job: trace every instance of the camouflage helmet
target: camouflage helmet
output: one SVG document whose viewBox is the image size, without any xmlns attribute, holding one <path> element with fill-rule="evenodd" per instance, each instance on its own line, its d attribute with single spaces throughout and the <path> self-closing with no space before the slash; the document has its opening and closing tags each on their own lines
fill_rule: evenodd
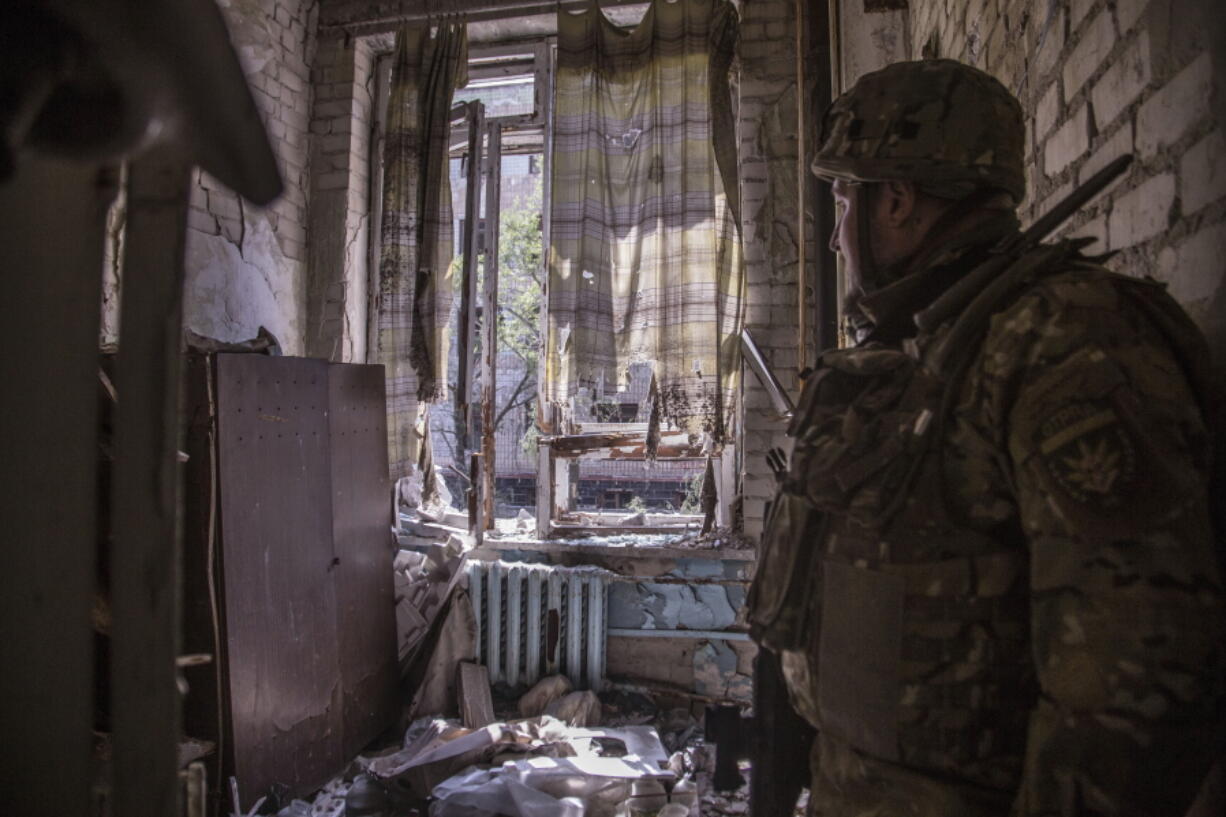
<svg viewBox="0 0 1226 817">
<path fill-rule="evenodd" d="M 812 165 L 813 172 L 823 179 L 871 182 L 898 179 L 916 181 L 925 191 L 955 199 L 980 187 L 1001 188 L 1019 203 L 1025 196 L 1023 110 L 1015 97 L 996 79 L 975 68 L 949 59 L 899 62 L 861 77 L 851 90 L 841 95 L 824 113 L 818 154 Z"/>
</svg>

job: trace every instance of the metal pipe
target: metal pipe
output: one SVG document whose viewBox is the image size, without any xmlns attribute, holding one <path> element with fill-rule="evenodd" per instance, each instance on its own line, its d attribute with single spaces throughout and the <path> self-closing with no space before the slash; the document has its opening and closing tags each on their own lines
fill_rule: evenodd
<svg viewBox="0 0 1226 817">
<path fill-rule="evenodd" d="M 770 398 L 777 412 L 785 419 L 790 419 L 794 412 L 794 404 L 768 365 L 761 351 L 747 328 L 741 331 L 741 348 L 743 357 L 752 369 Z"/>
</svg>

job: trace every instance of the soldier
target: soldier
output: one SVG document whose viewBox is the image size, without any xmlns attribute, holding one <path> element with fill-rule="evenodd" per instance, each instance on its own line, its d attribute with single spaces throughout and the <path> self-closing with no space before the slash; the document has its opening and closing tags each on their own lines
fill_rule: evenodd
<svg viewBox="0 0 1226 817">
<path fill-rule="evenodd" d="M 1024 197 L 1023 113 L 1015 97 L 989 75 L 950 60 L 898 63 L 864 77 L 826 112 L 814 172 L 832 183 L 839 218 L 831 244 L 843 257 L 849 286 L 848 321 L 856 345 L 822 354 L 789 430 L 795 445 L 773 509 L 749 606 L 757 642 L 779 654 L 793 708 L 818 730 L 810 760 L 811 814 L 827 816 L 1184 815 L 1221 749 L 1224 677 L 1222 580 L 1209 519 L 1206 347 L 1202 337 L 1158 283 L 1111 273 L 1074 240 L 1017 249 L 1015 205 Z"/>
</svg>

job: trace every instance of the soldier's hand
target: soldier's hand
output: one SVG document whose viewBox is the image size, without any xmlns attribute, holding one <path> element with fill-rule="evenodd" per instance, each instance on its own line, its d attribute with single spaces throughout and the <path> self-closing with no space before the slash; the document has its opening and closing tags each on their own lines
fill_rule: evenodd
<svg viewBox="0 0 1226 817">
<path fill-rule="evenodd" d="M 781 448 L 776 447 L 769 449 L 766 455 L 766 461 L 772 472 L 778 485 L 781 487 L 788 473 L 788 466 L 786 453 Z"/>
</svg>

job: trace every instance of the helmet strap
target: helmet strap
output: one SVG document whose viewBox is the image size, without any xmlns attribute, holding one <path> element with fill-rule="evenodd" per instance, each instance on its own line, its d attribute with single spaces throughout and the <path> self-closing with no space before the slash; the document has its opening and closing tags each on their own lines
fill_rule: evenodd
<svg viewBox="0 0 1226 817">
<path fill-rule="evenodd" d="M 886 285 L 890 281 L 882 280 L 881 271 L 875 257 L 870 234 L 871 230 L 871 184 L 859 184 L 856 197 L 857 219 L 856 227 L 859 256 L 859 274 L 861 288 L 867 293 Z"/>
<path fill-rule="evenodd" d="M 943 250 L 953 236 L 957 235 L 956 228 L 970 214 L 980 210 L 1000 194 L 998 189 L 986 187 L 980 187 L 968 195 L 956 201 L 943 212 L 931 225 L 914 251 L 891 266 L 891 280 L 898 280 L 924 268 L 935 254 Z"/>
</svg>

